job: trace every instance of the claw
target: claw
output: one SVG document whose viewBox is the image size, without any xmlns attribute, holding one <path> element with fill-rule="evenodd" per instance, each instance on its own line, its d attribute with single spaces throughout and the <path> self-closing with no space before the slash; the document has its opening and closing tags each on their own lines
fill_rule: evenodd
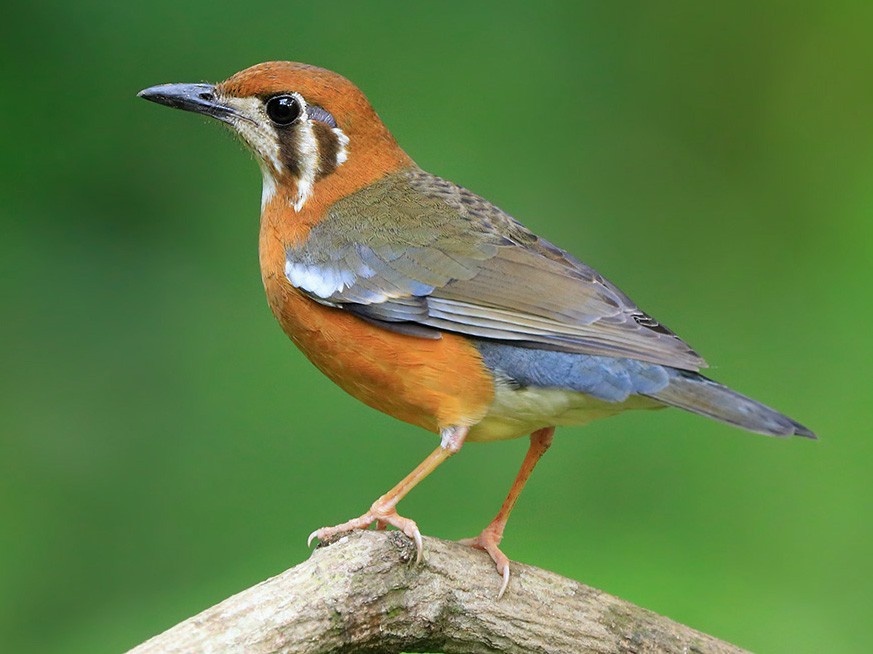
<svg viewBox="0 0 873 654">
<path fill-rule="evenodd" d="M 308 547 L 316 537 L 319 541 L 324 541 L 332 538 L 340 534 L 360 529 L 365 529 L 377 519 L 370 512 L 357 518 L 333 527 L 324 527 L 316 530 L 310 534 L 307 540 Z"/>
<path fill-rule="evenodd" d="M 489 525 L 478 537 L 461 539 L 458 543 L 478 549 L 484 550 L 489 554 L 496 566 L 497 571 L 502 577 L 502 582 L 497 596 L 497 600 L 501 599 L 507 589 L 510 578 L 510 569 L 509 560 L 498 547 L 501 539 Z"/>
<path fill-rule="evenodd" d="M 395 510 L 390 513 L 380 518 L 380 522 L 390 525 L 401 531 L 414 542 L 416 549 L 416 555 L 415 564 L 421 563 L 423 551 L 423 542 L 421 534 L 416 523 L 412 520 L 398 515 Z"/>
<path fill-rule="evenodd" d="M 498 593 L 497 600 L 501 599 L 507 589 L 510 578 L 510 569 L 508 565 L 505 565 L 502 572 L 503 580 L 502 584 Z"/>
<path fill-rule="evenodd" d="M 386 511 L 376 503 L 369 512 L 359 517 L 333 527 L 326 527 L 313 531 L 307 539 L 307 547 L 311 546 L 312 541 L 316 538 L 321 541 L 331 538 L 341 533 L 367 528 L 375 522 L 377 530 L 384 530 L 390 525 L 401 531 L 415 543 L 416 549 L 416 563 L 421 562 L 423 551 L 423 540 L 417 525 L 413 520 L 400 516 L 393 508 Z"/>
</svg>

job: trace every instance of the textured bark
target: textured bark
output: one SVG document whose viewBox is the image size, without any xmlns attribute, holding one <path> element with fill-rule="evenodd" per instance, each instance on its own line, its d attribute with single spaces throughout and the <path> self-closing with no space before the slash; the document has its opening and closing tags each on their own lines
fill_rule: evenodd
<svg viewBox="0 0 873 654">
<path fill-rule="evenodd" d="M 346 535 L 332 545 L 318 548 L 308 561 L 225 600 L 131 650 L 133 654 L 208 652 L 245 652 L 249 654 L 355 652 L 543 653 L 571 652 L 576 653 L 660 652 L 671 653 L 737 653 L 743 650 L 583 584 L 531 566 L 513 563 L 509 589 L 501 601 L 495 601 L 500 580 L 488 555 L 458 544 L 426 537 L 424 561 L 416 566 L 414 546 L 401 533 L 367 531 Z"/>
</svg>

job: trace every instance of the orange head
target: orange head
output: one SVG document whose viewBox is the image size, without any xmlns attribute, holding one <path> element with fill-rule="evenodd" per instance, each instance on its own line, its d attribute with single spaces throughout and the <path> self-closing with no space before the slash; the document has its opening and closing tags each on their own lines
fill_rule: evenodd
<svg viewBox="0 0 873 654">
<path fill-rule="evenodd" d="M 211 116 L 231 126 L 257 157 L 264 176 L 264 204 L 274 196 L 278 187 L 288 193 L 293 208 L 299 212 L 311 197 L 332 201 L 412 162 L 397 144 L 364 95 L 354 84 L 336 73 L 306 64 L 287 62 L 267 62 L 245 69 L 219 84 L 169 84 L 152 87 L 139 92 L 140 97 L 162 104 Z"/>
</svg>

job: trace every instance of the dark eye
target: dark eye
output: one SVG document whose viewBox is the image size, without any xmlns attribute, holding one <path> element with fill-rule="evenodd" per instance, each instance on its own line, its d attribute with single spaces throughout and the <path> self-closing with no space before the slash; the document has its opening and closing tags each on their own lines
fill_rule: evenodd
<svg viewBox="0 0 873 654">
<path fill-rule="evenodd" d="M 285 126 L 290 124 L 296 120 L 300 115 L 302 111 L 299 101 L 295 97 L 288 95 L 281 95 L 274 97 L 267 101 L 266 106 L 266 112 L 269 118 L 276 124 L 280 126 Z"/>
</svg>

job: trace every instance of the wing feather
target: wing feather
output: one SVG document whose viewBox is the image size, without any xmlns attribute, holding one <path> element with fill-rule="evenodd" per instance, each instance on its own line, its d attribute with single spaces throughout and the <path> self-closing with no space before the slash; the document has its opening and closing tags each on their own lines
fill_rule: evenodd
<svg viewBox="0 0 873 654">
<path fill-rule="evenodd" d="M 431 338 L 441 330 L 538 348 L 631 358 L 694 371 L 707 365 L 688 345 L 641 310 L 631 300 L 596 271 L 530 231 L 491 203 L 452 183 L 414 168 L 388 177 L 336 203 L 326 218 L 312 229 L 308 241 L 287 251 L 286 275 L 292 284 L 319 302 L 351 311 L 386 328 Z"/>
</svg>

